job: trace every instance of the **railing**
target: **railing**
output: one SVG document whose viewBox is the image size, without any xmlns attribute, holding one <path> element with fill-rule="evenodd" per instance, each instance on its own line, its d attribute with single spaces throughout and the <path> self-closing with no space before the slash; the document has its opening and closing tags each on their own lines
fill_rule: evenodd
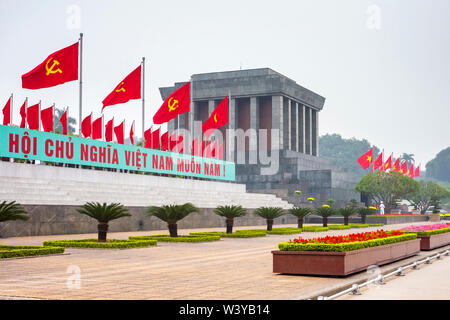
<svg viewBox="0 0 450 320">
<path fill-rule="evenodd" d="M 361 295 L 360 288 L 361 288 L 370 284 L 375 283 L 382 285 L 385 284 L 384 279 L 394 275 L 397 276 L 403 276 L 405 275 L 403 271 L 411 268 L 416 270 L 419 269 L 419 265 L 424 264 L 430 264 L 433 259 L 441 260 L 443 256 L 450 256 L 450 249 L 446 250 L 441 252 L 433 256 L 428 257 L 422 260 L 415 261 L 414 263 L 399 268 L 392 272 L 383 275 L 383 274 L 378 275 L 376 278 L 369 280 L 360 284 L 354 284 L 349 288 L 330 296 L 321 296 L 317 297 L 317 300 L 332 300 L 346 294 Z"/>
</svg>

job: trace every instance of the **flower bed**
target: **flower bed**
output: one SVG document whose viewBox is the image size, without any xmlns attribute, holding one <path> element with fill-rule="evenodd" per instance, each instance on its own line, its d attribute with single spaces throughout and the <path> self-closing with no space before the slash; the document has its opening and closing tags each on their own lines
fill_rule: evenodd
<svg viewBox="0 0 450 320">
<path fill-rule="evenodd" d="M 55 254 L 60 254 L 64 253 L 65 249 L 66 248 L 56 247 L 29 246 L 4 245 L 0 245 L 0 259 L 5 258 L 25 257 L 28 256 L 37 256 Z"/>
<path fill-rule="evenodd" d="M 136 241 L 113 239 L 108 239 L 107 242 L 98 242 L 97 239 L 78 239 L 74 240 L 66 240 L 44 241 L 43 246 L 62 247 L 69 248 L 67 247 L 77 248 L 91 248 L 114 249 L 118 249 L 131 248 L 152 246 L 157 244 L 157 240 L 148 240 Z"/>
<path fill-rule="evenodd" d="M 450 223 L 437 223 L 439 224 L 424 225 L 414 226 L 410 226 L 400 229 L 407 233 L 412 233 L 416 234 L 421 241 L 421 250 L 429 250 L 449 244 L 450 244 Z"/>
<path fill-rule="evenodd" d="M 273 255 L 273 272 L 293 274 L 338 275 L 346 275 L 363 270 L 370 265 L 377 264 L 379 265 L 391 262 L 416 254 L 420 251 L 420 241 L 415 233 L 406 233 L 400 230 L 390 231 L 378 230 L 373 232 L 355 233 L 339 236 L 331 236 L 309 239 L 304 239 L 300 237 L 286 242 L 279 243 L 277 251 L 272 251 Z"/>
<path fill-rule="evenodd" d="M 205 242 L 216 241 L 220 240 L 220 235 L 211 235 L 213 234 L 207 235 L 178 235 L 178 237 L 172 237 L 168 235 L 165 235 L 162 234 L 158 235 L 135 236 L 131 236 L 130 235 L 129 240 L 133 241 L 140 240 L 156 240 L 162 242 Z"/>
</svg>

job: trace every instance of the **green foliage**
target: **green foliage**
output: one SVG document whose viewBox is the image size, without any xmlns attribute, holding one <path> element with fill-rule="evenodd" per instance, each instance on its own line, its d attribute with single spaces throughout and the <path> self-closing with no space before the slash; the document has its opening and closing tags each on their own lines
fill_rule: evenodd
<svg viewBox="0 0 450 320">
<path fill-rule="evenodd" d="M 310 214 L 314 211 L 312 208 L 303 208 L 295 207 L 289 210 L 289 214 L 291 214 L 297 217 L 305 217 Z"/>
<path fill-rule="evenodd" d="M 406 233 L 414 233 L 418 235 L 419 236 L 428 236 L 445 233 L 450 232 L 450 226 L 449 228 L 445 228 L 432 230 L 426 231 L 409 231 L 401 230 L 404 231 Z"/>
<path fill-rule="evenodd" d="M 450 182 L 450 147 L 442 150 L 437 154 L 435 158 L 430 161 L 426 164 L 426 173 L 427 177 L 429 177 L 443 181 Z"/>
<path fill-rule="evenodd" d="M 29 246 L 0 245 L 0 259 L 5 258 L 12 258 L 19 257 L 34 256 L 54 254 L 61 254 L 65 252 L 65 248 L 53 247 Z"/>
<path fill-rule="evenodd" d="M 168 223 L 169 224 L 173 224 L 182 219 L 188 215 L 194 212 L 199 212 L 199 209 L 190 203 L 186 203 L 182 205 L 164 205 L 160 207 L 154 206 L 149 207 L 146 212 L 150 216 L 154 216 Z"/>
<path fill-rule="evenodd" d="M 240 205 L 232 205 L 230 206 L 226 205 L 224 206 L 218 206 L 218 207 L 214 209 L 214 213 L 220 216 L 227 218 L 232 218 L 239 217 L 243 216 L 247 214 L 247 211 Z"/>
<path fill-rule="evenodd" d="M 267 234 L 277 235 L 292 234 L 297 234 L 302 232 L 302 229 L 293 227 L 281 227 L 279 228 L 274 228 L 270 231 L 267 231 Z"/>
<path fill-rule="evenodd" d="M 266 219 L 274 219 L 281 216 L 285 214 L 284 210 L 282 208 L 278 207 L 261 207 L 257 209 L 256 209 L 254 213 L 256 215 Z"/>
<path fill-rule="evenodd" d="M 19 204 L 14 201 L 10 202 L 9 202 L 4 201 L 0 203 L 0 222 L 3 222 L 13 220 L 28 220 L 29 218 L 26 211 Z"/>
<path fill-rule="evenodd" d="M 279 250 L 284 251 L 317 251 L 340 252 L 344 252 L 356 250 L 365 248 L 378 246 L 390 244 L 405 241 L 416 239 L 417 235 L 415 234 L 405 233 L 405 234 L 386 238 L 374 239 L 365 241 L 342 243 L 335 244 L 315 243 L 304 244 L 302 243 L 297 243 L 283 242 L 278 244 Z"/>
<path fill-rule="evenodd" d="M 383 201 L 386 207 L 386 213 L 390 213 L 390 206 L 395 199 L 408 199 L 413 194 L 417 192 L 419 188 L 418 182 L 398 172 L 390 171 L 389 173 L 382 171 L 371 173 L 369 173 L 363 177 L 357 185 L 355 189 L 357 192 L 361 192 L 366 194 L 373 200 L 377 202 Z"/>
<path fill-rule="evenodd" d="M 315 209 L 314 213 L 322 217 L 326 217 L 325 218 L 336 214 L 336 210 L 330 207 L 319 207 Z"/>
<path fill-rule="evenodd" d="M 368 224 L 355 223 L 351 223 L 348 225 L 352 228 L 365 228 L 371 226 Z M 381 225 L 383 225 L 382 223 Z"/>
<path fill-rule="evenodd" d="M 107 223 L 110 221 L 123 217 L 132 216 L 128 212 L 128 210 L 118 203 L 107 204 L 105 203 L 101 204 L 97 202 L 89 202 L 81 206 L 81 208 L 76 210 L 81 214 L 84 214 L 91 217 L 95 219 L 99 222 Z"/>
<path fill-rule="evenodd" d="M 341 215 L 345 217 L 348 217 L 356 213 L 356 208 L 350 207 L 344 207 L 346 208 L 341 208 L 337 210 L 337 212 L 340 216 Z"/>
<path fill-rule="evenodd" d="M 169 235 L 165 235 L 161 234 L 159 235 L 136 236 L 131 236 L 130 235 L 129 240 L 156 240 L 162 242 L 203 242 L 216 241 L 220 240 L 220 235 L 204 235 L 200 236 L 196 235 L 180 235 L 177 237 L 172 237 Z"/>
<path fill-rule="evenodd" d="M 349 229 L 352 227 L 349 225 L 328 225 L 328 228 L 331 230 L 338 230 Z"/>
<path fill-rule="evenodd" d="M 328 227 L 318 226 L 304 226 L 302 229 L 303 232 L 319 232 L 328 231 L 329 229 Z"/>
<path fill-rule="evenodd" d="M 329 198 L 328 200 L 327 198 L 326 204 L 328 205 L 332 208 L 334 207 L 335 201 L 333 198 Z"/>
<path fill-rule="evenodd" d="M 200 232 L 194 232 L 190 233 L 190 235 L 195 236 L 218 236 L 226 238 L 244 238 L 257 237 L 261 237 L 266 236 L 268 232 L 266 230 L 262 229 L 248 229 L 244 230 L 238 230 L 230 234 L 228 234 L 225 232 L 214 231 Z"/>
<path fill-rule="evenodd" d="M 79 239 L 77 240 L 60 240 L 44 241 L 43 244 L 44 246 L 57 247 L 62 247 L 69 248 L 67 247 L 80 248 L 90 248 L 113 249 L 118 249 L 131 248 L 152 246 L 157 244 L 157 241 L 153 239 L 147 240 L 127 240 L 113 239 L 109 239 L 105 242 L 98 242 L 97 239 Z"/>
<path fill-rule="evenodd" d="M 426 181 L 422 180 L 418 182 L 419 186 L 418 191 L 410 195 L 409 199 L 416 209 L 420 211 L 423 215 L 427 211 L 430 206 L 440 202 L 439 200 L 450 197 L 450 192 L 446 189 L 438 184 L 431 181 Z"/>
</svg>

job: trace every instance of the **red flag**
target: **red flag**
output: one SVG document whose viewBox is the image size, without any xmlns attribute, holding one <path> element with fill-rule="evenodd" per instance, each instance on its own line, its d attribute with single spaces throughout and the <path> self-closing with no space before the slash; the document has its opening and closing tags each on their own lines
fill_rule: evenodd
<svg viewBox="0 0 450 320">
<path fill-rule="evenodd" d="M 392 155 L 390 156 L 389 157 L 384 164 L 383 170 L 386 171 L 387 169 L 391 169 L 392 167 Z"/>
<path fill-rule="evenodd" d="M 192 141 L 192 156 L 200 155 L 199 154 L 198 138 L 197 138 Z"/>
<path fill-rule="evenodd" d="M 383 165 L 383 153 L 380 153 L 379 155 L 373 164 L 373 170 L 375 170 Z"/>
<path fill-rule="evenodd" d="M 159 149 L 160 145 L 160 128 L 158 128 L 158 129 L 152 132 L 151 135 L 152 145 L 152 149 Z"/>
<path fill-rule="evenodd" d="M 161 137 L 161 150 L 163 151 L 167 151 L 169 147 L 168 134 L 168 132 L 165 132 Z"/>
<path fill-rule="evenodd" d="M 157 124 L 161 124 L 169 121 L 174 118 L 178 115 L 190 111 L 190 82 L 184 85 L 171 94 L 167 98 L 156 113 L 153 118 L 153 123 Z"/>
<path fill-rule="evenodd" d="M 118 84 L 110 94 L 103 100 L 103 104 L 102 111 L 107 106 L 128 102 L 129 100 L 141 98 L 141 65 L 134 70 Z"/>
<path fill-rule="evenodd" d="M 102 116 L 93 121 L 92 126 L 92 139 L 101 139 L 103 136 L 103 118 Z"/>
<path fill-rule="evenodd" d="M 217 142 L 216 140 L 212 143 L 211 150 L 211 157 L 216 158 L 217 156 Z"/>
<path fill-rule="evenodd" d="M 179 153 L 182 153 L 184 149 L 184 145 L 183 142 L 184 138 L 183 135 L 179 135 L 178 138 L 177 147 L 175 148 L 177 148 Z"/>
<path fill-rule="evenodd" d="M 63 134 L 66 135 L 67 135 L 68 131 L 68 124 L 67 119 L 68 107 L 62 115 L 60 119 L 59 119 L 63 128 Z"/>
<path fill-rule="evenodd" d="M 133 122 L 130 129 L 130 140 L 132 145 L 134 145 L 134 136 L 133 138 L 134 134 L 134 120 Z"/>
<path fill-rule="evenodd" d="M 205 122 L 202 126 L 202 130 L 205 134 L 206 139 L 208 139 L 210 135 L 214 132 L 213 129 L 216 129 L 228 123 L 228 97 L 225 97 L 225 98 L 215 109 L 211 114 L 211 116 Z"/>
<path fill-rule="evenodd" d="M 26 115 L 28 126 L 28 128 L 34 130 L 39 130 L 40 128 L 39 121 L 40 107 L 40 103 L 36 104 L 27 108 Z"/>
<path fill-rule="evenodd" d="M 41 120 L 43 129 L 45 132 L 49 132 L 53 131 L 53 116 L 54 110 L 53 112 L 54 106 L 51 106 L 51 107 L 41 110 Z"/>
<path fill-rule="evenodd" d="M 415 177 L 419 177 L 420 175 L 420 168 L 419 170 L 420 165 L 416 167 L 414 174 Z"/>
<path fill-rule="evenodd" d="M 400 158 L 397 158 L 397 159 L 393 165 L 392 170 L 393 171 L 400 172 Z"/>
<path fill-rule="evenodd" d="M 404 174 L 404 176 L 407 172 L 407 161 L 404 161 L 401 166 L 400 169 L 400 173 Z"/>
<path fill-rule="evenodd" d="M 170 152 L 176 152 L 176 148 L 178 143 L 178 138 L 176 133 L 173 133 L 169 138 L 169 148 Z"/>
<path fill-rule="evenodd" d="M 117 141 L 117 143 L 122 144 L 124 144 L 124 125 L 125 119 L 121 124 L 115 127 L 114 126 L 114 131 Z"/>
<path fill-rule="evenodd" d="M 81 126 L 82 135 L 86 138 L 91 136 L 92 127 L 91 122 L 92 112 L 91 114 L 83 119 Z"/>
<path fill-rule="evenodd" d="M 212 142 L 209 142 L 205 141 L 203 142 L 207 144 L 206 145 L 204 149 L 203 156 L 208 158 L 212 157 Z"/>
<path fill-rule="evenodd" d="M 58 85 L 78 79 L 78 42 L 51 54 L 40 64 L 32 70 L 22 76 L 22 87 L 29 89 L 37 89 L 50 87 Z"/>
<path fill-rule="evenodd" d="M 112 119 L 108 121 L 105 127 L 105 141 L 107 142 L 111 142 L 113 139 L 113 124 L 114 118 L 112 118 Z"/>
<path fill-rule="evenodd" d="M 219 160 L 223 160 L 223 143 L 221 143 L 218 149 L 218 158 Z"/>
<path fill-rule="evenodd" d="M 2 111 L 3 111 L 3 125 L 9 125 L 11 122 L 11 105 L 12 95 L 11 95 L 7 102 Z"/>
<path fill-rule="evenodd" d="M 151 127 L 145 131 L 144 132 L 145 144 L 145 148 L 151 148 L 151 137 L 152 135 L 151 130 L 152 128 Z"/>
<path fill-rule="evenodd" d="M 412 163 L 411 165 L 408 173 L 409 177 L 414 178 L 414 166 Z"/>
<path fill-rule="evenodd" d="M 20 128 L 25 128 L 26 126 L 26 114 L 27 106 L 26 108 L 27 102 L 27 98 L 26 98 L 23 104 L 20 109 L 21 121 Z"/>
<path fill-rule="evenodd" d="M 360 164 L 363 169 L 367 169 L 370 165 L 372 161 L 373 153 L 373 149 L 372 147 L 369 151 L 364 154 L 359 158 L 358 158 L 357 162 Z"/>
</svg>

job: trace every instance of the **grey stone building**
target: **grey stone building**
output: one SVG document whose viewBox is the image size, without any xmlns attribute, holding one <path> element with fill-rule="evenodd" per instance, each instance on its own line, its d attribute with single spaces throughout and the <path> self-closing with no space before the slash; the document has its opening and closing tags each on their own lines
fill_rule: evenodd
<svg viewBox="0 0 450 320">
<path fill-rule="evenodd" d="M 236 162 L 236 182 L 246 184 L 248 190 L 259 192 L 274 193 L 292 202 L 298 201 L 293 192 L 300 189 L 304 198 L 311 196 L 322 202 L 330 198 L 346 202 L 352 198 L 359 200 L 359 195 L 352 190 L 358 178 L 330 166 L 327 160 L 319 158 L 319 113 L 324 108 L 325 98 L 314 92 L 299 85 L 294 81 L 269 68 L 196 74 L 191 77 L 191 112 L 182 114 L 168 123 L 169 132 L 179 128 L 188 130 L 196 137 L 201 136 L 201 124 L 206 121 L 216 107 L 225 97 L 229 95 L 229 123 L 220 128 L 226 140 L 225 146 L 226 160 Z M 265 151 L 278 164 L 278 170 L 270 174 L 262 174 L 263 169 L 268 167 L 261 159 L 261 151 Z M 245 143 L 240 145 L 227 129 L 240 129 L 249 133 L 245 139 Z M 159 88 L 163 101 L 175 90 L 187 82 L 178 82 L 174 86 Z M 267 136 L 261 135 L 263 130 L 267 132 Z M 261 139 L 267 139 L 263 145 Z"/>
</svg>

